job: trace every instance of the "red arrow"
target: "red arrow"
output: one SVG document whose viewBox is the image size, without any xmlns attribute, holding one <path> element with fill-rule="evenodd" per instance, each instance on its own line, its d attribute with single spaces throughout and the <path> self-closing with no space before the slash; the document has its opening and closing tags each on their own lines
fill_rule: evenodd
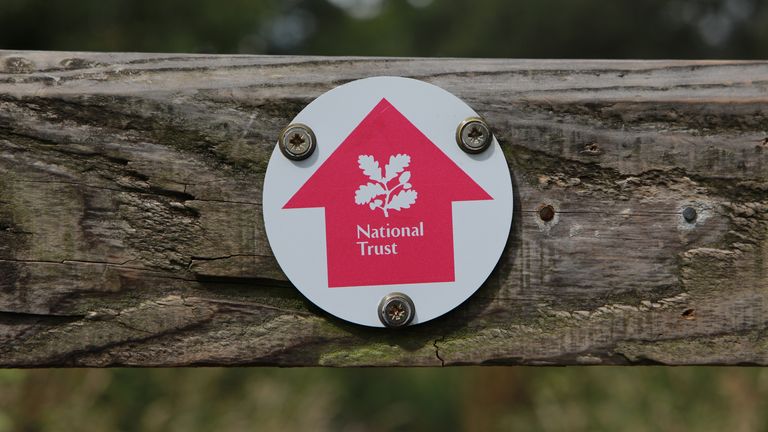
<svg viewBox="0 0 768 432">
<path fill-rule="evenodd" d="M 452 206 L 454 201 L 489 200 L 494 199 L 486 192 L 394 107 L 383 98 L 375 107 L 284 206 L 283 210 L 325 207 L 328 287 L 340 287 L 437 282 L 455 281 Z"/>
</svg>

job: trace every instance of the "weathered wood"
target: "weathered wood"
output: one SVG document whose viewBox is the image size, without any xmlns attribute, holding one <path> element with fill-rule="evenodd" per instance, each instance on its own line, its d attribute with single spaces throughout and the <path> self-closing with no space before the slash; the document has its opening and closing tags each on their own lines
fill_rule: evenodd
<svg viewBox="0 0 768 432">
<path fill-rule="evenodd" d="M 255 364 L 274 365 L 629 364 L 768 364 L 768 138 L 768 62 L 457 60 L 56 53 L 0 51 L 0 365 L 8 367 L 66 366 Z M 514 227 L 507 250 L 487 283 L 460 308 L 430 323 L 401 331 L 367 329 L 338 321 L 312 306 L 288 283 L 271 254 L 263 229 L 260 204 L 263 175 L 278 132 L 307 102 L 340 83 L 373 75 L 410 76 L 434 83 L 463 98 L 491 123 L 508 159 L 516 186 Z M 555 220 L 545 224 L 536 209 L 548 203 L 556 208 Z M 698 210 L 698 220 L 688 224 L 680 214 L 687 205 Z"/>
</svg>

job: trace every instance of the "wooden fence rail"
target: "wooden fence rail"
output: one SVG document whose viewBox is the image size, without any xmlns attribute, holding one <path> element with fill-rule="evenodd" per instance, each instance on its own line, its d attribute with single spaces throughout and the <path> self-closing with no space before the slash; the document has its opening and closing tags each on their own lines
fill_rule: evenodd
<svg viewBox="0 0 768 432">
<path fill-rule="evenodd" d="M 768 364 L 768 62 L 492 60 L 164 55 L 0 51 L 0 367 L 78 366 L 295 365 L 361 366 L 378 365 L 538 364 Z M 332 318 L 306 301 L 281 273 L 265 238 L 260 205 L 263 174 L 279 130 L 315 97 L 346 81 L 377 75 L 409 76 L 436 84 L 464 99 L 491 124 L 511 167 L 516 195 L 512 235 L 499 264 L 483 287 L 457 310 L 426 324 L 398 331 L 360 327 Z M 552 221 L 543 221 L 538 210 L 549 204 L 556 210 Z"/>
</svg>

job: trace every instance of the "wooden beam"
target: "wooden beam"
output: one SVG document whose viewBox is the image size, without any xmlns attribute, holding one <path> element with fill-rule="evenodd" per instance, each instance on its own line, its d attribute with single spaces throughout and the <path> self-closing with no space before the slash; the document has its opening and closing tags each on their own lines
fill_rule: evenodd
<svg viewBox="0 0 768 432">
<path fill-rule="evenodd" d="M 348 366 L 494 364 L 768 364 L 768 62 L 492 60 L 161 55 L 1 51 L 0 56 L 0 365 L 7 367 L 75 366 L 302 365 Z M 330 317 L 307 302 L 280 272 L 265 237 L 260 205 L 263 176 L 279 130 L 312 99 L 343 82 L 375 75 L 409 76 L 433 83 L 463 98 L 492 125 L 510 164 L 516 189 L 513 231 L 504 256 L 485 285 L 460 308 L 434 321 L 401 331 L 362 328 Z M 546 204 L 555 207 L 555 219 L 544 223 L 537 210 Z M 691 223 L 681 214 L 689 206 L 697 211 Z"/>
</svg>

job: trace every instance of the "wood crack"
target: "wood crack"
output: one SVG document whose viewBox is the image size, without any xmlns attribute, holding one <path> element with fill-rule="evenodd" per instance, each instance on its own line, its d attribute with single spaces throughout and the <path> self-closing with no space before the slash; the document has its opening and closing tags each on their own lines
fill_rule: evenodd
<svg viewBox="0 0 768 432">
<path fill-rule="evenodd" d="M 435 351 L 435 357 L 439 360 L 442 367 L 446 366 L 445 365 L 445 361 L 440 355 L 438 343 L 445 339 L 442 337 L 434 340 L 433 344 Z"/>
</svg>

